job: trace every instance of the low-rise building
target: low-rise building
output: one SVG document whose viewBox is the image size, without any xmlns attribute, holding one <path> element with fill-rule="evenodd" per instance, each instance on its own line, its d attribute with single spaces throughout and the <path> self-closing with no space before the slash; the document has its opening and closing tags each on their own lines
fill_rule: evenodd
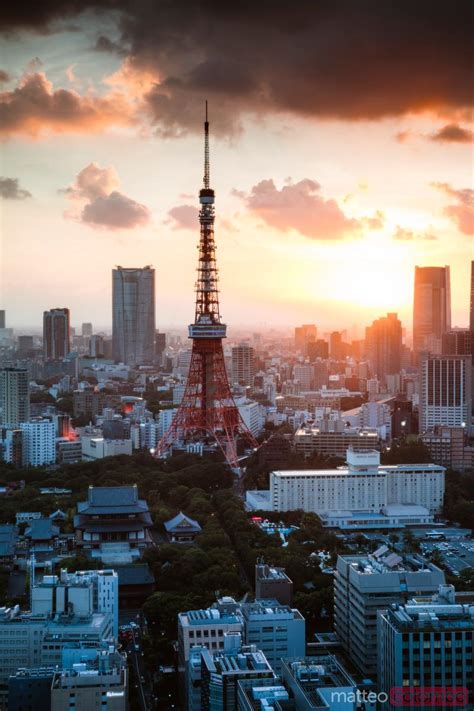
<svg viewBox="0 0 474 711">
<path fill-rule="evenodd" d="M 244 640 L 246 644 L 254 645 L 264 653 L 275 673 L 279 674 L 281 670 L 281 662 L 282 658 L 305 655 L 305 619 L 298 610 L 287 605 L 282 605 L 275 600 L 264 600 L 260 599 L 252 603 L 245 603 L 240 606 L 244 623 Z"/>
</svg>

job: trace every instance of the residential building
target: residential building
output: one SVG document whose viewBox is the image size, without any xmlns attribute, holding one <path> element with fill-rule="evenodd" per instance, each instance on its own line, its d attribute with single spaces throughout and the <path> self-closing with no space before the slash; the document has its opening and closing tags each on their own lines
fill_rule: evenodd
<svg viewBox="0 0 474 711">
<path fill-rule="evenodd" d="M 20 428 L 22 432 L 23 460 L 25 466 L 35 467 L 46 466 L 56 463 L 56 437 L 55 424 L 49 420 L 38 418 L 27 422 L 21 423 Z"/>
<path fill-rule="evenodd" d="M 362 555 L 338 555 L 334 582 L 334 627 L 344 649 L 352 661 L 365 676 L 375 676 L 377 669 L 377 611 L 386 610 L 394 603 L 400 604 L 406 602 L 414 595 L 430 595 L 438 590 L 439 585 L 445 584 L 444 572 L 432 564 L 425 565 L 422 561 L 402 557 L 395 553 L 390 553 L 388 546 L 381 546 L 374 554 Z"/>
<path fill-rule="evenodd" d="M 68 308 L 55 308 L 44 312 L 43 317 L 43 350 L 45 360 L 60 360 L 66 357 L 70 352 L 70 313 Z"/>
<path fill-rule="evenodd" d="M 113 307 L 113 357 L 116 362 L 121 362 L 133 366 L 153 363 L 155 347 L 155 271 L 150 265 L 143 268 L 124 268 L 119 266 L 112 271 Z"/>
<path fill-rule="evenodd" d="M 413 329 L 413 348 L 416 360 L 422 351 L 429 351 L 436 354 L 441 354 L 441 341 L 442 335 L 451 329 L 451 303 L 450 270 L 449 266 L 441 267 L 421 267 L 415 266 Z"/>
<path fill-rule="evenodd" d="M 242 397 L 236 397 L 234 401 L 245 424 L 252 434 L 256 437 L 262 432 L 265 424 L 265 408 L 261 406 L 259 402 Z"/>
<path fill-rule="evenodd" d="M 447 708 L 450 704 L 448 698 L 443 699 L 444 690 L 452 686 L 464 691 L 465 697 L 458 699 L 458 706 L 471 709 L 474 703 L 474 666 L 473 661 L 474 639 L 474 604 L 456 604 L 454 586 L 441 584 L 438 594 L 431 597 L 415 597 L 404 604 L 399 603 L 379 612 L 377 624 L 378 630 L 378 675 L 380 689 L 400 689 L 412 695 L 412 702 L 402 704 L 413 708 L 420 705 Z M 421 687 L 424 693 L 429 689 L 441 695 L 431 703 L 416 701 L 415 693 Z M 390 711 L 396 711 L 400 705 L 392 692 L 386 707 Z"/>
<path fill-rule="evenodd" d="M 423 433 L 428 431 L 439 425 L 454 427 L 466 427 L 468 432 L 471 432 L 472 416 L 472 356 L 438 355 L 428 355 L 424 354 L 421 359 L 420 372 L 419 431 Z"/>
<path fill-rule="evenodd" d="M 277 600 L 259 599 L 252 603 L 246 603 L 241 605 L 244 627 L 243 637 L 246 644 L 253 645 L 264 653 L 274 671 L 279 674 L 281 670 L 281 658 L 300 656 L 305 654 L 305 619 L 298 610 L 287 605 L 281 605 Z"/>
<path fill-rule="evenodd" d="M 232 347 L 232 383 L 248 387 L 252 387 L 254 383 L 255 367 L 255 352 L 253 347 L 246 343 L 242 343 L 237 346 Z"/>
<path fill-rule="evenodd" d="M 17 428 L 20 424 L 29 420 L 30 414 L 29 391 L 29 375 L 27 369 L 19 368 L 5 368 L 0 371 L 0 412 L 1 422 L 4 427 L 13 428 Z"/>
</svg>

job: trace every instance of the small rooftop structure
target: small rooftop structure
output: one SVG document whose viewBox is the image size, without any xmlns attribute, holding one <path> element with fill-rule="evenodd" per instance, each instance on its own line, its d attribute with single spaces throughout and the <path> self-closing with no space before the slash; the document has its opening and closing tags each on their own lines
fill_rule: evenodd
<svg viewBox="0 0 474 711">
<path fill-rule="evenodd" d="M 165 530 L 171 543 L 188 543 L 193 542 L 195 538 L 202 530 L 200 524 L 195 520 L 187 516 L 183 512 L 179 512 L 175 517 L 164 523 Z"/>
</svg>

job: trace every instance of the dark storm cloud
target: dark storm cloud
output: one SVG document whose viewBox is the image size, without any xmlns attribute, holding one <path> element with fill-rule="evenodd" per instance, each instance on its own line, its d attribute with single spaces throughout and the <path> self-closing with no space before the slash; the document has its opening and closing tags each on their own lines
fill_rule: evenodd
<svg viewBox="0 0 474 711">
<path fill-rule="evenodd" d="M 19 184 L 19 180 L 16 178 L 0 177 L 0 196 L 4 199 L 19 200 L 23 200 L 27 198 L 31 197 L 31 193 L 27 189 L 20 188 Z"/>
<path fill-rule="evenodd" d="M 473 131 L 462 127 L 457 124 L 448 124 L 431 136 L 431 140 L 440 142 L 463 143 L 470 143 L 473 139 Z"/>
<path fill-rule="evenodd" d="M 220 124 L 212 128 L 221 134 L 237 130 L 242 113 L 290 112 L 303 116 L 354 120 L 373 119 L 429 110 L 452 113 L 469 105 L 472 101 L 471 76 L 472 4 L 467 0 L 402 0 L 396 2 L 373 0 L 267 0 L 227 3 L 220 0 L 139 0 L 49 1 L 45 3 L 20 3 L 3 10 L 3 26 L 7 29 L 46 29 L 59 20 L 69 20 L 83 10 L 115 11 L 121 46 L 129 47 L 129 62 L 134 69 L 154 72 L 161 83 L 146 96 L 149 114 L 164 132 L 175 133 L 200 127 L 203 98 L 208 97 L 220 118 Z M 113 48 L 101 39 L 102 49 Z"/>
</svg>

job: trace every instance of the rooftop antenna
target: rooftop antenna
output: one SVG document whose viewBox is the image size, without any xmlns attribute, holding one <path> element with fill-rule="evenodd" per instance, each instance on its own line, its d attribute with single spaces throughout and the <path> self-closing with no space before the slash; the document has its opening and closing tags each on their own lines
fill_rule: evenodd
<svg viewBox="0 0 474 711">
<path fill-rule="evenodd" d="M 206 99 L 205 104 L 205 121 L 204 125 L 205 131 L 205 141 L 204 164 L 204 188 L 209 190 L 210 184 L 210 176 L 209 153 L 209 132 L 208 109 L 208 102 Z"/>
</svg>

